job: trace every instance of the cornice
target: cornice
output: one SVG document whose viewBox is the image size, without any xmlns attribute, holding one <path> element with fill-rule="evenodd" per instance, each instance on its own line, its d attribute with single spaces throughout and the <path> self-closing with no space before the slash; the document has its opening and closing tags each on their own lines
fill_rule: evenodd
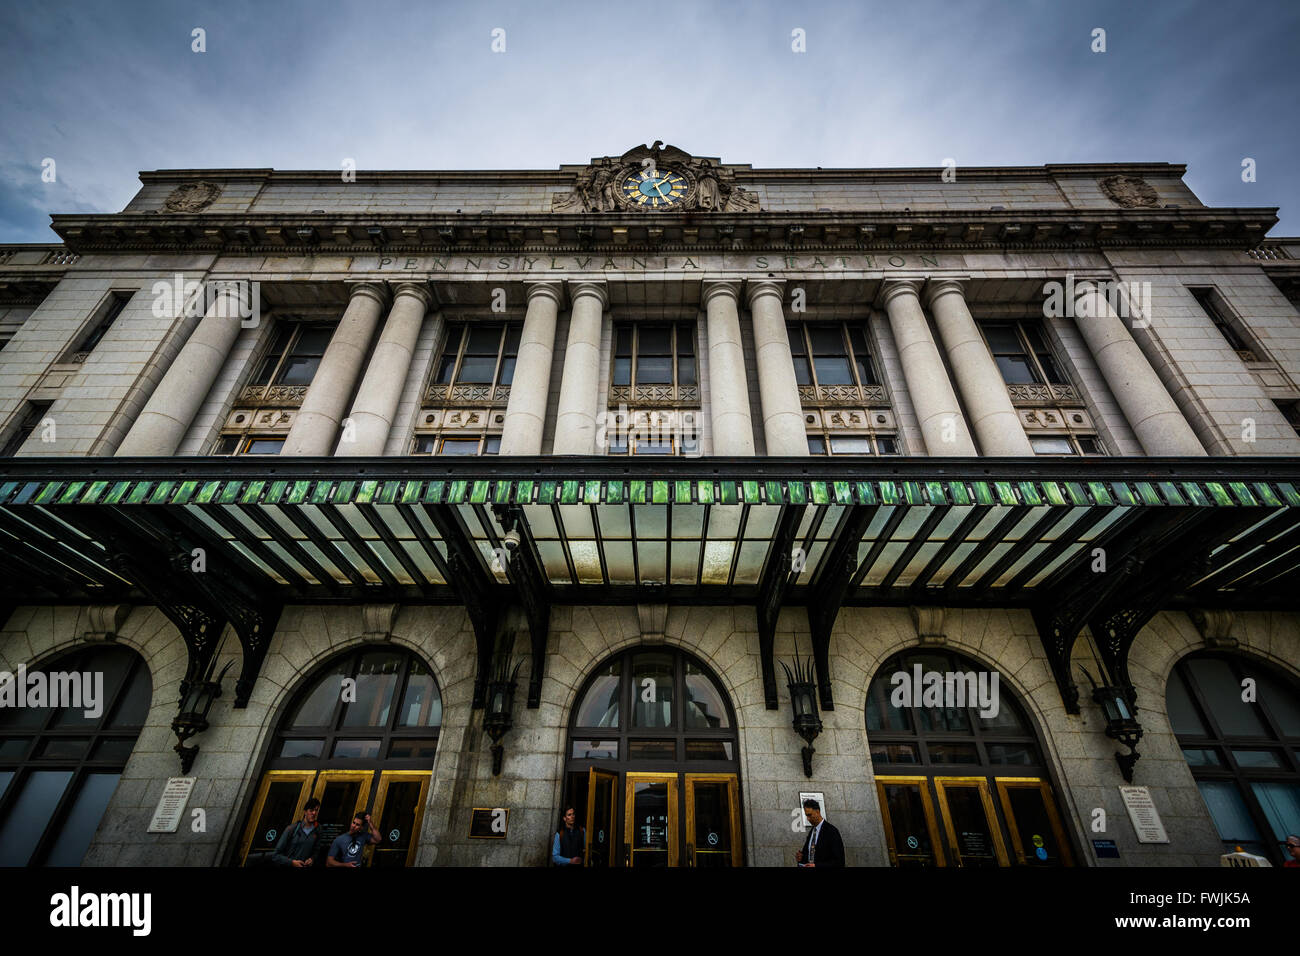
<svg viewBox="0 0 1300 956">
<path fill-rule="evenodd" d="M 52 216 L 52 226 L 72 251 L 163 251 L 324 255 L 362 252 L 386 254 L 548 254 L 564 252 L 624 254 L 739 252 L 840 253 L 878 249 L 957 249 L 1030 250 L 1205 247 L 1254 248 L 1277 221 L 1277 208 L 1193 208 L 1169 209 L 1068 209 L 896 211 L 816 213 L 660 213 L 651 218 L 633 213 L 483 215 L 479 214 L 195 214 L 131 213 Z"/>
</svg>

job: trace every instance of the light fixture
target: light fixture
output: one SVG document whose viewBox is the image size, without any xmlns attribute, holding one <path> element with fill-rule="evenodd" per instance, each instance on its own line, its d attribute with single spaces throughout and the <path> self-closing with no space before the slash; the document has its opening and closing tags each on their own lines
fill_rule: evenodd
<svg viewBox="0 0 1300 956">
<path fill-rule="evenodd" d="M 812 659 L 800 660 L 796 652 L 793 671 L 783 660 L 781 664 L 786 674 L 793 715 L 793 729 L 807 744 L 801 751 L 805 776 L 810 779 L 812 775 L 812 757 L 815 751 L 813 743 L 823 727 L 819 714 Z"/>
<path fill-rule="evenodd" d="M 233 659 L 227 662 L 216 679 L 212 680 L 212 672 L 220 650 L 212 656 L 205 673 L 198 680 L 182 683 L 182 695 L 179 711 L 171 726 L 179 741 L 174 749 L 180 758 L 182 775 L 188 775 L 199 750 L 199 746 L 186 746 L 185 741 L 208 728 L 208 716 L 215 700 L 221 696 L 221 682 L 234 663 Z"/>
<path fill-rule="evenodd" d="M 484 720 L 484 728 L 492 740 L 493 776 L 498 776 L 502 768 L 504 750 L 501 740 L 513 725 L 512 712 L 518 673 L 523 661 L 516 662 L 512 670 L 510 654 L 497 657 L 492 679 L 488 684 L 487 705 Z"/>
<path fill-rule="evenodd" d="M 1127 685 L 1112 685 L 1100 686 L 1081 663 L 1080 668 L 1093 686 L 1092 698 L 1100 707 L 1107 720 L 1105 734 L 1130 750 L 1127 754 L 1116 752 L 1115 756 L 1123 777 L 1127 783 L 1133 783 L 1133 769 L 1140 756 L 1135 748 L 1143 733 L 1143 729 L 1133 716 L 1136 709 L 1134 688 Z"/>
</svg>

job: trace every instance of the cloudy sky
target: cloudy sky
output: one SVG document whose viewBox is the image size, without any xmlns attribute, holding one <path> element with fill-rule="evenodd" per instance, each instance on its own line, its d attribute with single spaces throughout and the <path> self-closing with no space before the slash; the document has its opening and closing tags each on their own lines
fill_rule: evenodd
<svg viewBox="0 0 1300 956">
<path fill-rule="evenodd" d="M 58 241 L 47 225 L 49 213 L 119 211 L 136 190 L 141 169 L 232 167 L 338 169 L 346 157 L 370 169 L 555 168 L 660 139 L 695 153 L 763 167 L 939 166 L 951 156 L 960 166 L 1133 161 L 1186 162 L 1190 187 L 1209 205 L 1282 207 L 1273 235 L 1300 235 L 1300 185 L 1297 178 L 1300 6 L 1298 0 L 1065 2 L 1061 0 L 853 2 L 537 2 L 393 3 L 376 0 L 73 3 L 0 1 L 0 242 Z M 1242 182 L 1242 161 L 1255 160 L 1256 182 Z M 206 52 L 192 51 L 194 28 L 205 30 Z M 42 182 L 42 162 L 54 159 L 56 182 Z M 1105 29 L 1105 52 L 1092 52 L 1094 29 Z M 805 31 L 806 53 L 791 50 L 795 29 Z M 497 29 L 504 30 L 504 53 L 492 50 Z"/>
</svg>

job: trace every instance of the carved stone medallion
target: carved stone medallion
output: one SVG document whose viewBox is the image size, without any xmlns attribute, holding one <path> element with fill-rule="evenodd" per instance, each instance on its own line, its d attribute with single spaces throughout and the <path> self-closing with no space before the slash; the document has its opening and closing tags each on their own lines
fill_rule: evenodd
<svg viewBox="0 0 1300 956">
<path fill-rule="evenodd" d="M 1113 201 L 1122 207 L 1131 208 L 1154 207 L 1158 205 L 1158 195 L 1155 189 L 1143 179 L 1129 176 L 1115 175 L 1100 180 L 1099 184 L 1105 194 Z"/>
<path fill-rule="evenodd" d="M 222 190 L 219 184 L 201 181 L 177 186 L 163 204 L 163 212 L 194 213 L 205 209 L 220 196 Z"/>
</svg>

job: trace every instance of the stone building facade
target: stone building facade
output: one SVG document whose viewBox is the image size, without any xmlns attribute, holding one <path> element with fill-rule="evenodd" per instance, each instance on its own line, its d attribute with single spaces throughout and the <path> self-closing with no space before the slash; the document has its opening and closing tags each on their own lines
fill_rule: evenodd
<svg viewBox="0 0 1300 956">
<path fill-rule="evenodd" d="M 114 704 L 93 721 L 50 709 L 0 710 L 0 829 L 29 832 L 0 863 L 237 865 L 266 856 L 313 793 L 337 827 L 355 810 L 374 810 L 384 835 L 372 865 L 544 865 L 562 809 L 576 803 L 591 842 L 588 865 L 787 865 L 801 842 L 801 795 L 818 794 L 854 865 L 1212 865 L 1237 846 L 1280 863 L 1279 835 L 1300 829 L 1300 639 L 1293 532 L 1300 532 L 1300 241 L 1264 239 L 1276 210 L 1204 207 L 1171 164 L 1112 164 L 946 170 L 760 170 L 655 144 L 558 170 L 434 172 L 155 171 L 120 214 L 53 216 L 63 246 L 0 246 L 0 571 L 0 672 L 103 668 Z M 893 676 L 914 668 L 998 676 L 1001 717 L 966 703 L 895 702 Z M 178 775 L 193 782 L 174 832 L 150 832 L 164 787 Z M 815 702 L 819 732 L 802 740 L 791 721 L 799 691 Z M 217 682 L 222 694 L 187 716 L 186 695 Z M 517 696 L 507 712 L 494 701 L 513 672 Z M 1152 804 L 1162 835 L 1135 808 Z"/>
</svg>

